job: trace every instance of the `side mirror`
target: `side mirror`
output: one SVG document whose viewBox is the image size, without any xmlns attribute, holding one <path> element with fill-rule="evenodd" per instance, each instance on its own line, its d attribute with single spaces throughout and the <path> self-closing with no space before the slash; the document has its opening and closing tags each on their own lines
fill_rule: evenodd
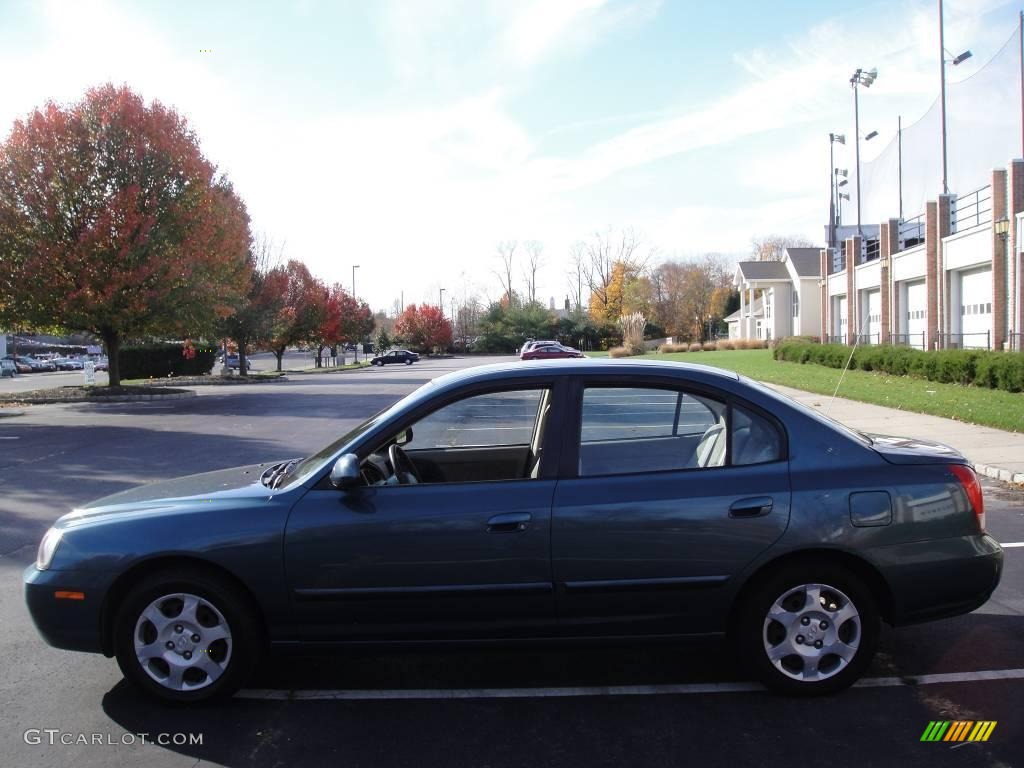
<svg viewBox="0 0 1024 768">
<path fill-rule="evenodd" d="M 330 475 L 330 481 L 335 488 L 342 489 L 346 489 L 357 485 L 361 479 L 359 468 L 359 458 L 354 454 L 349 453 L 343 455 L 337 459 L 332 468 Z"/>
<path fill-rule="evenodd" d="M 413 438 L 413 432 L 411 427 L 410 427 L 396 437 L 395 441 L 399 446 L 403 446 L 411 442 Z"/>
</svg>

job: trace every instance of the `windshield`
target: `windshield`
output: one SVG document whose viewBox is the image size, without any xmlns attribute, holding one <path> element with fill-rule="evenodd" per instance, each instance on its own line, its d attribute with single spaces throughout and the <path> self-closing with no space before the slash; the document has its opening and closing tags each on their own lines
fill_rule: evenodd
<svg viewBox="0 0 1024 768">
<path fill-rule="evenodd" d="M 345 446 L 355 441 L 365 433 L 387 420 L 395 413 L 403 409 L 412 401 L 422 396 L 424 392 L 434 386 L 434 381 L 429 381 L 404 398 L 387 408 L 380 411 L 320 450 L 295 464 L 286 475 L 282 477 L 277 486 L 278 489 L 300 484 L 322 468 L 327 461 L 341 453 Z"/>
</svg>

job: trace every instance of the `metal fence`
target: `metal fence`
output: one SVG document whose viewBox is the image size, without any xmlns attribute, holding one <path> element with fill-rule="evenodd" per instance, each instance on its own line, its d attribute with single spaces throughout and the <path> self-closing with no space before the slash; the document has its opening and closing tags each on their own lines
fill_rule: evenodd
<svg viewBox="0 0 1024 768">
<path fill-rule="evenodd" d="M 990 184 L 975 191 L 959 196 L 952 201 L 950 228 L 951 233 L 992 221 L 992 190 Z"/>
<path fill-rule="evenodd" d="M 834 274 L 842 271 L 845 267 L 845 249 L 841 247 L 835 250 L 832 255 L 831 268 L 829 274 Z"/>
<path fill-rule="evenodd" d="M 890 343 L 894 345 L 907 346 L 923 350 L 925 346 L 925 332 L 912 334 L 908 333 L 899 334 L 899 333 L 890 334 Z"/>
<path fill-rule="evenodd" d="M 923 213 L 918 216 L 900 221 L 898 231 L 898 247 L 900 251 L 909 249 L 923 243 L 925 238 L 925 214 Z"/>
<path fill-rule="evenodd" d="M 856 343 L 860 345 L 877 345 L 880 341 L 880 336 L 879 332 L 874 334 L 858 334 L 856 337 Z"/>
<path fill-rule="evenodd" d="M 991 331 L 983 331 L 985 332 L 965 333 L 942 333 L 938 334 L 938 345 L 940 349 L 991 349 Z"/>
<path fill-rule="evenodd" d="M 1006 336 L 1006 343 L 1007 349 L 1018 352 L 1024 350 L 1024 333 L 1008 333 Z"/>
</svg>

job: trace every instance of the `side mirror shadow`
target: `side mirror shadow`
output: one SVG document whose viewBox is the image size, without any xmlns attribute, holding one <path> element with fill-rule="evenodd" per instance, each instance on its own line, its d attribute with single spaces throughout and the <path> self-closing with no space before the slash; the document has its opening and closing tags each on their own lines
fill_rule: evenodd
<svg viewBox="0 0 1024 768">
<path fill-rule="evenodd" d="M 343 455 L 337 459 L 332 468 L 330 475 L 330 482 L 335 488 L 342 489 L 350 488 L 358 484 L 361 479 L 359 468 L 359 458 L 354 454 L 349 453 Z"/>
</svg>

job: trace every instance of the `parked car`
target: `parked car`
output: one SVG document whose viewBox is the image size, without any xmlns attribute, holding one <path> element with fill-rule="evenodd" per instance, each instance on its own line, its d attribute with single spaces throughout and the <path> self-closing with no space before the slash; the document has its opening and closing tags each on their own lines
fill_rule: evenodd
<svg viewBox="0 0 1024 768">
<path fill-rule="evenodd" d="M 520 357 L 523 360 L 542 360 L 572 358 L 585 358 L 584 354 L 575 348 L 569 347 L 556 343 L 544 343 L 535 345 L 528 350 L 523 352 Z"/>
<path fill-rule="evenodd" d="M 43 361 L 28 355 L 17 355 L 9 354 L 4 358 L 14 360 L 19 373 L 45 372 L 57 370 L 56 366 L 48 361 Z"/>
<path fill-rule="evenodd" d="M 756 382 L 712 367 L 664 362 L 590 360 L 535 366 L 499 364 L 455 372 L 432 381 L 309 457 L 229 469 L 143 486 L 79 507 L 49 528 L 23 578 L 28 609 L 43 638 L 55 647 L 115 656 L 126 679 L 159 698 L 185 703 L 228 694 L 242 684 L 266 646 L 401 641 L 483 641 L 527 638 L 733 636 L 726 675 L 742 664 L 772 690 L 801 695 L 829 693 L 853 684 L 872 660 L 881 621 L 900 625 L 966 613 L 984 604 L 1000 581 L 1003 549 L 986 531 L 981 484 L 965 457 L 941 444 L 859 434 Z"/>
<path fill-rule="evenodd" d="M 393 350 L 383 354 L 374 357 L 369 361 L 373 365 L 382 366 L 388 364 L 395 364 L 402 363 L 409 365 L 419 360 L 419 354 L 407 350 L 402 349 L 398 350 Z"/>
<path fill-rule="evenodd" d="M 108 371 L 109 367 L 108 358 L 102 358 L 94 361 L 94 371 Z"/>
<path fill-rule="evenodd" d="M 229 354 L 227 357 L 227 368 L 237 370 L 240 368 L 240 359 L 238 354 Z M 247 357 L 246 362 L 246 373 L 251 369 L 251 362 Z M 217 361 L 223 364 L 223 356 Z"/>
<path fill-rule="evenodd" d="M 0 378 L 6 377 L 15 378 L 18 372 L 14 359 L 0 358 Z"/>
<path fill-rule="evenodd" d="M 54 358 L 52 361 L 58 370 L 67 371 L 82 370 L 85 364 L 80 360 L 68 358 Z"/>
<path fill-rule="evenodd" d="M 538 346 L 545 345 L 558 344 L 558 342 L 554 340 L 527 340 L 523 345 L 519 351 L 520 356 L 525 353 Z"/>
</svg>

